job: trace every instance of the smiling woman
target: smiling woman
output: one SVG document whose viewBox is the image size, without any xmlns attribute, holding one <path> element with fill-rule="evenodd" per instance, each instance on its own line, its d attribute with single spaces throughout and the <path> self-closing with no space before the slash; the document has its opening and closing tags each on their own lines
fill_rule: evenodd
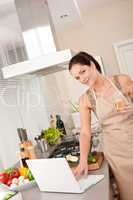
<svg viewBox="0 0 133 200">
<path fill-rule="evenodd" d="M 75 64 L 80 63 L 81 65 L 85 65 L 90 66 L 92 61 L 95 65 L 98 71 L 101 73 L 101 67 L 96 59 L 90 55 L 84 52 L 80 52 L 79 54 L 74 56 L 71 60 L 69 64 L 69 70 L 71 70 L 72 66 Z"/>
<path fill-rule="evenodd" d="M 78 80 L 83 84 L 87 85 L 87 86 L 91 87 L 97 76 L 97 72 L 101 73 L 101 68 L 98 62 L 90 55 L 84 52 L 80 52 L 79 54 L 74 56 L 71 60 L 69 64 L 69 70 L 71 74 L 72 74 L 74 78 Z M 96 69 L 98 70 L 95 70 Z"/>
<path fill-rule="evenodd" d="M 75 171 L 75 175 L 78 176 L 89 173 L 88 172 L 87 158 L 90 147 L 91 139 L 91 112 L 93 111 L 96 115 L 102 128 L 103 140 L 103 151 L 106 158 L 112 170 L 118 184 L 118 187 L 120 191 L 120 200 L 132 200 L 133 192 L 132 188 L 133 182 L 131 175 L 133 172 L 133 156 L 132 158 L 133 150 L 133 136 L 132 132 L 133 126 L 133 106 L 132 102 L 133 94 L 133 82 L 129 76 L 125 75 L 117 75 L 110 77 L 106 77 L 101 74 L 101 69 L 99 65 L 95 59 L 90 55 L 85 52 L 80 52 L 72 58 L 70 62 L 69 68 L 70 72 L 75 79 L 79 80 L 79 82 L 88 86 L 88 90 L 80 97 L 80 117 L 81 121 L 80 142 L 80 161 L 78 166 Z"/>
</svg>

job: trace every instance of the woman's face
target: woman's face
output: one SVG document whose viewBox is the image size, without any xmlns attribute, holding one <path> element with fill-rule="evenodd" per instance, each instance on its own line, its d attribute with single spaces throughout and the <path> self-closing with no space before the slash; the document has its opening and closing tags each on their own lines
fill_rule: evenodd
<svg viewBox="0 0 133 200">
<path fill-rule="evenodd" d="M 86 85 L 90 87 L 92 87 L 96 80 L 98 75 L 98 71 L 97 71 L 94 63 L 92 61 L 90 66 L 78 64 L 74 64 L 71 69 L 70 72 L 74 78 L 80 82 L 81 83 Z"/>
</svg>

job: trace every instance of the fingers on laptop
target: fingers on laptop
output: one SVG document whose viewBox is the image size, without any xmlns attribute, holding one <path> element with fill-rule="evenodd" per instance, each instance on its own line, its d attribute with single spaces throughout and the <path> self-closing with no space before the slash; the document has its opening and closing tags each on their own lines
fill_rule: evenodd
<svg viewBox="0 0 133 200">
<path fill-rule="evenodd" d="M 77 178 L 81 178 L 83 176 L 87 176 L 88 174 L 88 169 L 86 168 L 87 169 L 82 169 L 79 167 L 77 167 L 77 168 L 73 170 L 73 172 L 76 177 Z"/>
</svg>

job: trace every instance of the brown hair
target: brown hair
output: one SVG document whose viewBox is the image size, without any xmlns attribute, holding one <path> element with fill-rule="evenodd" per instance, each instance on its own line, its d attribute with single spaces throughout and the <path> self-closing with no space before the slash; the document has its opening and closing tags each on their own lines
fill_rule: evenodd
<svg viewBox="0 0 133 200">
<path fill-rule="evenodd" d="M 74 56 L 72 58 L 69 63 L 69 72 L 74 64 L 78 64 L 90 66 L 91 64 L 92 61 L 95 65 L 97 70 L 101 73 L 101 68 L 99 64 L 95 59 L 96 58 L 92 58 L 94 57 L 85 52 L 80 52 L 78 53 Z"/>
</svg>

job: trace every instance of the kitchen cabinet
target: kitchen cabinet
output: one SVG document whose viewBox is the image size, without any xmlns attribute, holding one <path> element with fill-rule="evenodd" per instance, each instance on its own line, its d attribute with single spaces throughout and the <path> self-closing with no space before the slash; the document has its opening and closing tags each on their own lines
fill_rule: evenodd
<svg viewBox="0 0 133 200">
<path fill-rule="evenodd" d="M 23 200 L 50 200 L 48 199 L 53 200 L 89 200 L 87 199 L 96 200 L 109 200 L 109 178 L 108 165 L 106 161 L 104 161 L 101 168 L 98 170 L 89 173 L 94 174 L 104 174 L 104 179 L 100 182 L 90 188 L 85 192 L 81 194 L 77 194 L 59 193 L 41 192 L 40 191 L 38 187 L 36 186 L 30 189 L 26 190 L 22 192 L 21 192 Z"/>
</svg>

